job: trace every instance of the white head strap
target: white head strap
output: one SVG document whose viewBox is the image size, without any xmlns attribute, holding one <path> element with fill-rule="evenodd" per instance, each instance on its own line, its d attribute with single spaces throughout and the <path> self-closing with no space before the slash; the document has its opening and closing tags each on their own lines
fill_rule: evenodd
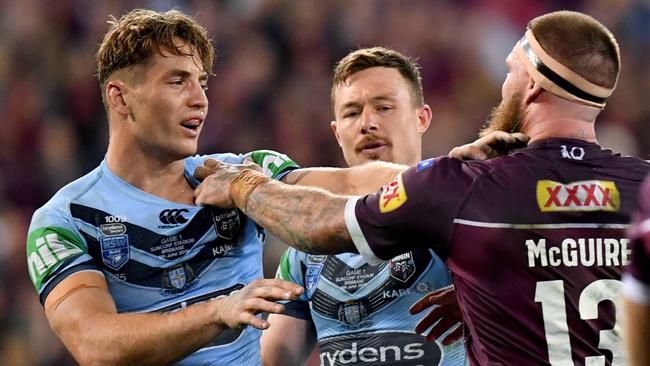
<svg viewBox="0 0 650 366">
<path fill-rule="evenodd" d="M 522 62 L 533 79 L 537 83 L 545 90 L 555 95 L 563 98 L 603 109 L 605 106 L 607 98 L 611 95 L 614 90 L 615 86 L 611 88 L 605 88 L 590 82 L 560 63 L 549 55 L 542 47 L 533 35 L 532 30 L 528 29 L 525 34 L 517 44 L 513 51 Z"/>
</svg>

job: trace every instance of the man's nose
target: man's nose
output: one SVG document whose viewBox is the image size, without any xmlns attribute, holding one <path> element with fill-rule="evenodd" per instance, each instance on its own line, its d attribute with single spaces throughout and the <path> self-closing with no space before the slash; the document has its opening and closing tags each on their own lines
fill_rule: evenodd
<svg viewBox="0 0 650 366">
<path fill-rule="evenodd" d="M 200 83 L 196 83 L 198 84 L 193 85 L 192 89 L 189 95 L 188 104 L 193 107 L 204 109 L 208 106 L 208 101 L 206 93 L 203 87 Z"/>
<path fill-rule="evenodd" d="M 361 133 L 366 134 L 372 131 L 376 131 L 378 128 L 376 117 L 372 110 L 369 108 L 365 108 L 361 114 L 360 121 Z"/>
</svg>

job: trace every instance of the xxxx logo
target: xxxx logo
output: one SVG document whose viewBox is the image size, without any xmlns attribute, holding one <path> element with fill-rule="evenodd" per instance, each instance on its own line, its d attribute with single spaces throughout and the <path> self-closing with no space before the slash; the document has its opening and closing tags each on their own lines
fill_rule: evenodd
<svg viewBox="0 0 650 366">
<path fill-rule="evenodd" d="M 620 197 L 619 192 L 614 182 L 610 181 L 600 181 L 596 180 L 572 182 L 565 184 L 548 180 L 542 180 L 537 182 L 536 192 L 538 205 L 542 212 L 565 211 L 619 211 L 620 207 Z"/>
<path fill-rule="evenodd" d="M 407 196 L 402 179 L 402 174 L 400 173 L 395 177 L 393 181 L 386 185 L 382 188 L 382 192 L 379 201 L 379 208 L 381 213 L 386 213 L 394 210 L 398 208 L 407 201 Z"/>
</svg>

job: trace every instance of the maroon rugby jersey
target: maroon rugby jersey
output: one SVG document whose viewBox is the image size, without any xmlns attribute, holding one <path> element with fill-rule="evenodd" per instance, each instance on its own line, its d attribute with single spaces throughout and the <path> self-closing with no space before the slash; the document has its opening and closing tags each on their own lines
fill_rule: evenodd
<svg viewBox="0 0 650 366">
<path fill-rule="evenodd" d="M 630 237 L 632 240 L 632 257 L 630 265 L 626 268 L 627 272 L 624 276 L 625 294 L 628 299 L 637 303 L 650 305 L 650 176 L 646 178 L 642 187 L 639 199 L 639 208 L 637 212 L 634 216 L 634 224 L 630 231 Z"/>
<path fill-rule="evenodd" d="M 473 365 L 621 365 L 623 348 L 620 339 L 620 316 L 619 296 L 622 289 L 621 276 L 622 266 L 629 264 L 631 247 L 625 233 L 631 214 L 637 206 L 637 192 L 650 166 L 647 162 L 634 158 L 620 156 L 595 144 L 573 139 L 545 139 L 509 156 L 482 162 L 467 162 L 446 157 L 424 161 L 400 175 L 376 194 L 351 199 L 346 207 L 346 223 L 357 248 L 368 260 L 387 259 L 416 248 L 419 243 L 428 243 L 447 263 L 453 275 L 459 301 L 465 321 L 468 355 Z"/>
</svg>

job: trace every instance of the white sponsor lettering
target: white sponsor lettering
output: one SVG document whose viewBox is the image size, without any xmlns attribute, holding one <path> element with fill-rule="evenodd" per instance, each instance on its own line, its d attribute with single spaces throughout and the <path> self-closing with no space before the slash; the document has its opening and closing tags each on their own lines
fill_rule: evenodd
<svg viewBox="0 0 650 366">
<path fill-rule="evenodd" d="M 406 344 L 403 349 L 399 346 L 392 345 L 388 346 L 372 347 L 366 347 L 358 349 L 358 342 L 352 342 L 349 348 L 334 351 L 333 353 L 329 351 L 320 353 L 320 357 L 321 365 L 327 365 L 331 366 L 336 364 L 365 363 L 374 363 L 378 362 L 390 364 L 392 362 L 418 359 L 424 356 L 426 352 L 422 349 L 423 343 L 414 343 Z"/>
<path fill-rule="evenodd" d="M 66 245 L 65 241 L 60 240 L 56 233 L 52 233 L 38 238 L 35 240 L 36 250 L 29 255 L 28 260 L 28 268 L 30 276 L 34 282 L 36 282 L 36 278 L 41 276 L 49 269 L 56 264 L 68 257 L 82 252 L 82 250 L 71 244 Z"/>
<path fill-rule="evenodd" d="M 410 293 L 409 289 L 395 289 L 391 290 L 385 290 L 382 292 L 382 296 L 384 299 L 389 298 L 393 298 L 407 295 Z"/>
<path fill-rule="evenodd" d="M 106 223 L 114 223 L 125 222 L 128 220 L 127 219 L 126 215 L 109 215 L 104 217 Z"/>
<path fill-rule="evenodd" d="M 629 246 L 629 239 L 623 238 L 619 239 L 611 238 L 567 238 L 562 241 L 560 245 L 547 248 L 547 244 L 546 239 L 539 239 L 537 242 L 533 239 L 528 239 L 525 243 L 527 249 L 528 267 L 534 267 L 539 266 L 544 267 L 549 266 L 556 267 L 561 265 L 569 267 L 584 266 L 625 266 L 629 264 L 629 257 L 631 253 Z"/>
</svg>

